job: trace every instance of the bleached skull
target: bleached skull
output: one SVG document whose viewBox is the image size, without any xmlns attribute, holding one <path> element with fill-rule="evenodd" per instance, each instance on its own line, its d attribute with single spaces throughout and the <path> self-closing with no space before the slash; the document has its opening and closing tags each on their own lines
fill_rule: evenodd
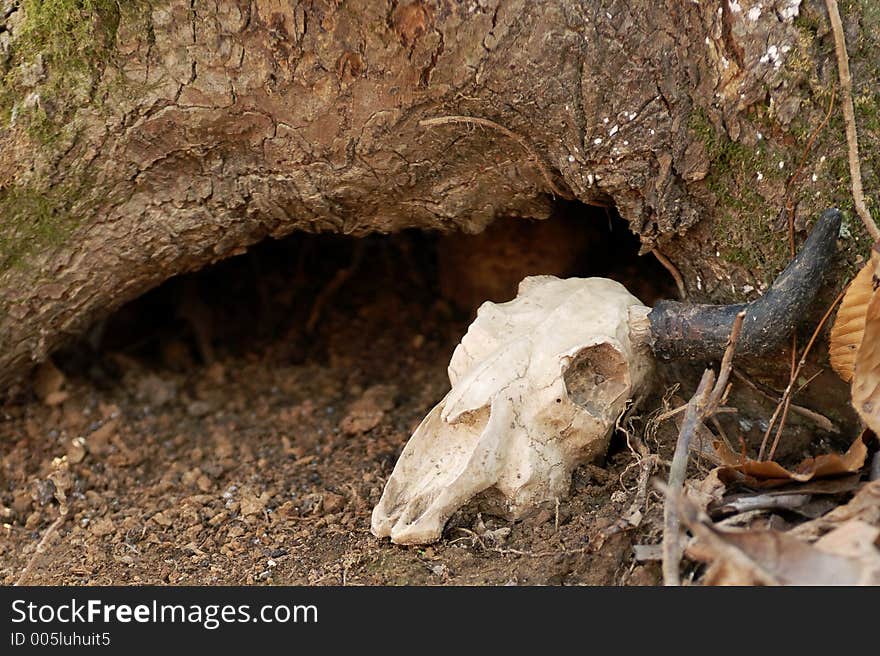
<svg viewBox="0 0 880 656">
<path fill-rule="evenodd" d="M 449 516 L 476 495 L 493 510 L 514 518 L 539 505 L 566 496 L 575 466 L 605 454 L 615 421 L 646 382 L 654 362 L 645 340 L 630 338 L 630 313 L 645 315 L 648 310 L 619 283 L 603 278 L 559 279 L 548 275 L 523 279 L 516 298 L 504 304 L 485 303 L 451 358 L 449 373 L 452 389 L 415 430 L 398 461 L 372 516 L 372 533 L 406 545 L 437 541 Z"/>
</svg>

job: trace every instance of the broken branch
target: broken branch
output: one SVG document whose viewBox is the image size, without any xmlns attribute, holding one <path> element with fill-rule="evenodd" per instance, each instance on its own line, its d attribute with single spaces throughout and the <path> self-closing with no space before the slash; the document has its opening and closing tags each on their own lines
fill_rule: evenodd
<svg viewBox="0 0 880 656">
<path fill-rule="evenodd" d="M 840 292 L 835 300 L 829 307 L 816 327 L 802 354 L 797 366 L 791 374 L 789 382 L 777 407 L 769 422 L 759 450 L 758 459 L 762 461 L 769 436 L 781 411 L 782 417 L 767 459 L 772 460 L 775 454 L 788 412 L 795 384 L 802 368 L 806 364 L 806 359 L 822 328 L 844 295 L 845 290 Z"/>
<path fill-rule="evenodd" d="M 676 501 L 682 494 L 685 482 L 690 444 L 700 425 L 715 412 L 725 393 L 732 366 L 733 355 L 746 313 L 743 309 L 736 315 L 728 340 L 717 380 L 712 369 L 706 370 L 694 395 L 688 403 L 684 420 L 679 435 L 669 475 L 664 506 L 663 561 L 662 565 L 664 584 L 668 586 L 676 586 L 680 584 L 680 563 L 682 552 L 680 536 L 681 522 Z"/>
</svg>

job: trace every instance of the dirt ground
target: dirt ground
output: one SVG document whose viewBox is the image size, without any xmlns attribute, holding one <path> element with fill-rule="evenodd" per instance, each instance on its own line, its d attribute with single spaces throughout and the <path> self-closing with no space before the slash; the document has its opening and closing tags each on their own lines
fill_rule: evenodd
<svg viewBox="0 0 880 656">
<path fill-rule="evenodd" d="M 440 295 L 435 249 L 421 233 L 394 238 L 303 237 L 265 246 L 203 272 L 166 283 L 94 328 L 88 337 L 54 358 L 58 368 L 44 367 L 0 408 L 0 582 L 39 584 L 259 584 L 312 585 L 555 584 L 638 585 L 659 583 L 659 566 L 634 561 L 633 544 L 658 544 L 661 503 L 653 492 L 638 502 L 640 464 L 621 433 L 614 437 L 608 460 L 576 470 L 569 498 L 518 523 L 480 514 L 471 505 L 455 514 L 439 544 L 417 548 L 396 546 L 369 534 L 370 513 L 399 454 L 414 427 L 447 390 L 446 364 L 471 315 Z M 646 442 L 651 451 L 669 457 L 675 433 L 659 433 Z M 635 504 L 642 516 L 636 529 L 620 521 Z M 657 398 L 648 401 L 647 412 L 660 406 Z"/>
</svg>

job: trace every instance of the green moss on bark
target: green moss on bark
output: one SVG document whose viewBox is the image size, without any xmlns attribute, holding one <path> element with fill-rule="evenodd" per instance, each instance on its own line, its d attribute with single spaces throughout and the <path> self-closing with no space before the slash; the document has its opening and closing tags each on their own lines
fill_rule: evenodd
<svg viewBox="0 0 880 656">
<path fill-rule="evenodd" d="M 7 126 L 13 122 L 24 125 L 33 138 L 43 144 L 49 144 L 70 118 L 72 110 L 91 97 L 106 64 L 113 57 L 113 46 L 120 15 L 120 5 L 114 0 L 20 0 L 21 21 L 14 29 L 10 57 L 0 78 L 0 117 Z"/>
<path fill-rule="evenodd" d="M 845 220 L 840 243 L 841 281 L 864 263 L 870 239 L 853 211 L 843 114 L 841 110 L 835 51 L 827 16 L 821 3 L 803 3 L 795 24 L 801 33 L 784 62 L 785 85 L 802 99 L 800 109 L 790 124 L 779 124 L 770 107 L 755 106 L 750 127 L 740 127 L 765 135 L 755 147 L 732 141 L 724 131 L 712 124 L 703 110 L 696 109 L 689 124 L 693 137 L 705 145 L 711 164 L 705 183 L 719 209 L 712 231 L 722 259 L 765 273 L 765 283 L 788 261 L 788 244 L 784 232 L 777 231 L 779 214 L 785 204 L 785 187 L 803 160 L 803 168 L 788 190 L 796 208 L 798 225 L 809 224 L 825 208 L 835 206 L 844 211 Z M 863 181 L 867 204 L 877 219 L 880 209 L 874 196 L 880 185 L 880 87 L 880 5 L 874 0 L 840 0 L 840 10 L 846 31 L 853 85 L 853 100 L 858 130 Z M 834 87 L 837 91 L 828 124 L 819 129 L 827 112 Z"/>
<path fill-rule="evenodd" d="M 116 58 L 116 36 L 120 20 L 143 15 L 150 5 L 142 0 L 127 0 L 121 4 L 114 0 L 21 0 L 15 16 L 9 20 L 11 39 L 5 60 L 0 61 L 0 130 L 13 125 L 35 142 L 41 166 L 27 168 L 29 176 L 11 180 L 7 187 L 0 189 L 0 275 L 11 269 L 26 266 L 29 256 L 52 249 L 64 242 L 85 216 L 83 192 L 90 173 L 74 163 L 75 169 L 55 170 L 58 155 L 75 142 L 79 129 L 76 114 L 80 108 L 102 106 L 102 99 L 117 86 L 117 78 L 106 74 Z M 48 183 L 50 179 L 76 180 L 66 184 Z"/>
<path fill-rule="evenodd" d="M 715 199 L 718 211 L 713 227 L 713 236 L 716 240 L 719 257 L 754 271 L 763 271 L 768 283 L 788 258 L 786 240 L 772 229 L 779 210 L 756 191 L 756 184 L 763 179 L 779 179 L 784 182 L 787 172 L 780 169 L 772 147 L 763 139 L 754 147 L 733 140 L 725 133 L 715 128 L 702 110 L 698 109 L 691 116 L 689 127 L 694 138 L 704 144 L 710 161 L 709 172 L 703 183 Z"/>
<path fill-rule="evenodd" d="M 843 210 L 845 217 L 840 241 L 841 259 L 841 281 L 855 273 L 864 263 L 871 239 L 853 210 L 844 120 L 840 104 L 838 74 L 833 39 L 823 5 L 804 3 L 795 22 L 803 37 L 795 54 L 803 63 L 803 83 L 809 88 L 810 100 L 794 123 L 792 131 L 804 145 L 819 125 L 828 108 L 833 87 L 838 90 L 827 126 L 818 133 L 796 197 L 802 206 L 822 208 L 835 205 Z M 874 0 L 840 0 L 839 7 L 846 34 L 852 81 L 852 96 L 859 141 L 860 161 L 866 203 L 877 220 L 878 208 L 875 196 L 880 182 L 880 89 L 877 85 L 880 78 L 880 5 Z M 828 64 L 817 71 L 816 62 L 824 61 Z"/>
<path fill-rule="evenodd" d="M 61 245 L 77 225 L 71 210 L 76 194 L 69 186 L 59 186 L 48 192 L 21 185 L 0 190 L 0 220 L 4 228 L 0 231 L 0 274 L 21 264 L 27 256 L 38 250 L 43 250 Z"/>
</svg>

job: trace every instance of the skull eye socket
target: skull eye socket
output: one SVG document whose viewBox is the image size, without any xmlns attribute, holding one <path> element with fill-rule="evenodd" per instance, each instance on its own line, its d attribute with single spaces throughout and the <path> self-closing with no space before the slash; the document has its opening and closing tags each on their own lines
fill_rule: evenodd
<svg viewBox="0 0 880 656">
<path fill-rule="evenodd" d="M 611 410 L 611 406 L 622 394 L 626 393 L 628 385 L 628 367 L 623 355 L 609 343 L 603 343 L 580 350 L 571 360 L 564 374 L 563 379 L 569 396 L 573 402 L 583 407 L 592 415 L 599 416 L 606 414 Z"/>
</svg>

